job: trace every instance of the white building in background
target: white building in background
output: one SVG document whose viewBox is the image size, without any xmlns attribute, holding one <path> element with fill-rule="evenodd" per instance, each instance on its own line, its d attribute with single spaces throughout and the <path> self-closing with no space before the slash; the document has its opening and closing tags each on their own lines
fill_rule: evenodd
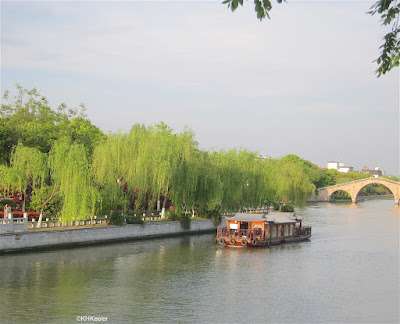
<svg viewBox="0 0 400 324">
<path fill-rule="evenodd" d="M 335 162 L 331 161 L 327 163 L 327 168 L 330 169 L 334 169 L 338 170 L 339 168 L 339 162 Z"/>
<path fill-rule="evenodd" d="M 347 173 L 353 170 L 353 167 L 349 166 L 343 166 L 339 167 L 338 171 L 340 172 Z"/>
<path fill-rule="evenodd" d="M 369 169 L 369 167 L 367 166 L 363 166 L 362 171 L 362 173 L 366 174 L 370 174 L 377 178 L 378 177 L 382 176 L 384 173 L 381 167 L 376 167 L 373 169 Z"/>
<path fill-rule="evenodd" d="M 339 171 L 340 172 L 347 173 L 353 170 L 353 167 L 349 166 L 345 166 L 344 163 L 339 162 L 335 161 L 329 161 L 331 162 L 327 162 L 327 168 L 330 169 L 334 169 Z"/>
</svg>

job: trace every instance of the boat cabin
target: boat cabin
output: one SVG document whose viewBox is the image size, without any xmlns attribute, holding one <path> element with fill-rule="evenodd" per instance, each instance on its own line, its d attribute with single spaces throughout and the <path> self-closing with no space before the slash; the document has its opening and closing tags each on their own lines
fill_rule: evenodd
<svg viewBox="0 0 400 324">
<path fill-rule="evenodd" d="M 222 243 L 233 245 L 260 245 L 273 244 L 277 242 L 281 242 L 297 240 L 305 235 L 311 236 L 311 227 L 302 228 L 302 217 L 298 216 L 294 213 L 278 212 L 270 212 L 267 214 L 254 214 L 238 213 L 232 217 L 226 217 L 226 227 L 222 227 L 218 228 L 217 239 Z"/>
</svg>

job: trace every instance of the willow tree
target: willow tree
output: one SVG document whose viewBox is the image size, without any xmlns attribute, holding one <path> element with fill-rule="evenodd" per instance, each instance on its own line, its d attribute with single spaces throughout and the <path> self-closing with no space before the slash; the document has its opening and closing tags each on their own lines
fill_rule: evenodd
<svg viewBox="0 0 400 324">
<path fill-rule="evenodd" d="M 172 197 L 179 210 L 181 204 L 186 202 L 191 185 L 187 183 L 190 177 L 177 176 L 187 168 L 196 144 L 193 139 L 193 135 L 190 130 L 186 129 L 180 134 L 175 134 L 166 124 L 163 123 L 148 127 L 135 125 L 128 134 L 112 134 L 94 150 L 93 163 L 93 174 L 96 181 L 103 189 L 110 194 L 110 197 L 115 203 L 123 191 L 127 199 L 133 200 L 136 209 L 147 202 L 150 211 L 156 201 L 163 197 L 162 217 L 165 218 L 165 208 L 167 199 Z M 186 176 L 194 173 L 186 172 Z M 194 179 L 191 186 L 195 185 Z"/>
<path fill-rule="evenodd" d="M 215 196 L 212 204 L 215 205 L 219 204 L 224 208 L 231 209 L 234 204 L 242 204 L 242 198 L 243 188 L 245 185 L 245 181 L 242 172 L 238 169 L 236 151 L 234 150 L 228 152 L 221 150 L 209 155 L 210 159 L 210 164 L 214 174 L 212 174 L 217 180 L 216 182 L 217 186 L 215 189 Z"/>
<path fill-rule="evenodd" d="M 301 166 L 291 161 L 278 159 L 265 161 L 264 172 L 269 179 L 273 188 L 275 197 L 284 203 L 291 202 L 297 204 L 304 204 L 309 196 L 311 196 L 315 191 L 315 186 L 309 179 Z"/>
<path fill-rule="evenodd" d="M 99 202 L 99 197 L 98 192 L 93 185 L 91 180 L 86 148 L 81 144 L 72 143 L 67 140 L 60 140 L 55 143 L 49 155 L 49 165 L 53 189 L 51 195 L 60 194 L 62 197 L 62 207 L 59 219 L 63 223 L 79 220 L 85 220 L 94 215 L 96 207 Z"/>
<path fill-rule="evenodd" d="M 197 149 L 197 144 L 194 139 L 194 134 L 190 129 L 186 128 L 180 133 L 172 135 L 169 130 L 164 124 L 158 125 L 157 135 L 161 137 L 160 144 L 163 144 L 162 154 L 156 158 L 161 159 L 161 163 L 156 169 L 153 182 L 157 184 L 155 188 L 158 195 L 162 194 L 164 197 L 161 214 L 163 219 L 165 215 L 166 200 L 168 196 L 177 208 L 178 212 L 183 206 L 187 210 L 187 206 L 193 206 L 195 198 L 194 193 L 197 182 L 198 173 L 197 170 L 197 165 L 194 160 Z"/>
<path fill-rule="evenodd" d="M 64 223 L 70 221 L 85 219 L 94 214 L 95 207 L 98 202 L 98 196 L 89 176 L 89 164 L 87 159 L 86 150 L 83 145 L 71 143 L 65 140 L 58 140 L 54 145 L 49 154 L 40 152 L 37 148 L 27 147 L 19 145 L 14 148 L 11 155 L 10 163 L 10 167 L 3 165 L 0 169 L 0 185 L 2 190 L 7 194 L 11 192 L 25 193 L 29 191 L 38 203 L 40 207 L 40 215 L 38 227 L 41 227 L 44 208 L 56 195 L 61 196 L 62 205 L 59 220 Z"/>
<path fill-rule="evenodd" d="M 181 193 L 181 197 L 185 197 L 186 201 L 193 201 L 193 208 L 197 208 L 204 214 L 214 209 L 221 204 L 222 196 L 221 182 L 218 176 L 217 168 L 213 165 L 211 163 L 210 153 L 206 151 L 201 151 L 199 150 L 194 152 L 193 157 L 189 163 L 188 161 L 186 168 L 181 168 L 175 176 L 180 178 L 178 182 L 182 185 L 173 188 L 173 193 L 177 190 L 186 191 L 186 193 Z M 190 186 L 187 185 L 188 182 Z"/>
<path fill-rule="evenodd" d="M 142 152 L 148 149 L 148 129 L 144 126 L 136 124 L 128 134 L 120 133 L 110 134 L 107 138 L 96 147 L 93 154 L 92 172 L 95 181 L 100 188 L 103 196 L 110 200 L 111 204 L 118 205 L 122 196 L 124 200 L 124 208 L 127 208 L 127 199 L 136 196 L 136 204 L 140 204 L 142 201 L 148 186 L 148 182 L 146 163 L 140 156 L 147 155 Z"/>
<path fill-rule="evenodd" d="M 243 204 L 253 207 L 261 206 L 264 202 L 270 198 L 270 184 L 267 179 L 262 172 L 263 162 L 258 153 L 245 150 L 240 150 L 237 155 L 237 162 L 238 167 L 241 171 L 244 182 L 242 198 Z"/>
<path fill-rule="evenodd" d="M 25 210 L 25 202 L 27 193 L 31 193 L 40 188 L 48 177 L 48 171 L 46 155 L 38 150 L 37 148 L 27 147 L 20 144 L 13 148 L 10 160 L 10 167 L 3 165 L 0 169 L 0 187 L 6 195 L 13 193 L 14 197 L 17 193 L 23 202 L 22 210 Z"/>
<path fill-rule="evenodd" d="M 217 208 L 221 208 L 224 210 L 240 210 L 243 206 L 254 207 L 260 206 L 266 200 L 271 199 L 272 191 L 263 170 L 263 162 L 259 157 L 257 153 L 246 150 L 233 150 L 227 151 L 222 150 L 213 152 L 203 152 L 200 156 L 201 163 L 199 169 L 198 185 L 196 191 L 196 197 L 199 204 L 205 211 L 211 211 Z"/>
</svg>

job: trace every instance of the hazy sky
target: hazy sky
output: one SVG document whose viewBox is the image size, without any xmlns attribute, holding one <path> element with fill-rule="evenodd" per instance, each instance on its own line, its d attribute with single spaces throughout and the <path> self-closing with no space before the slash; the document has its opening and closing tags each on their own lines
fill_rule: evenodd
<svg viewBox="0 0 400 324">
<path fill-rule="evenodd" d="M 327 161 L 341 161 L 360 170 L 363 165 L 382 167 L 387 173 L 399 175 L 399 69 L 378 79 L 374 73 L 377 66 L 373 61 L 379 54 L 379 47 L 386 30 L 380 26 L 379 19 L 366 14 L 374 1 L 289 1 L 280 5 L 273 1 L 272 19 L 261 22 L 256 19 L 252 0 L 233 13 L 218 1 L 97 1 L 41 2 L 1 1 L 1 90 L 14 89 L 17 82 L 26 88 L 37 87 L 55 109 L 61 101 L 75 107 L 82 102 L 86 104 L 89 119 L 104 131 L 129 130 L 134 123 L 154 124 L 163 121 L 178 132 L 187 124 L 196 134 L 196 138 L 202 149 L 227 149 L 244 147 L 268 156 L 277 157 L 293 153 L 324 167 Z"/>
</svg>

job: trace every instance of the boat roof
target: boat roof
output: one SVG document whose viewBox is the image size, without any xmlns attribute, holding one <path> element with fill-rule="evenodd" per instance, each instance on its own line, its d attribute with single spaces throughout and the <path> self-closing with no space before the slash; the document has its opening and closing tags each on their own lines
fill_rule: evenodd
<svg viewBox="0 0 400 324">
<path fill-rule="evenodd" d="M 241 213 L 237 213 L 232 217 L 227 217 L 226 219 L 230 221 L 235 221 L 254 222 L 263 222 L 267 220 L 267 215 L 265 214 L 253 214 Z"/>
<path fill-rule="evenodd" d="M 267 214 L 253 214 L 241 213 L 237 213 L 232 217 L 225 217 L 229 221 L 254 222 L 265 222 L 265 221 L 277 223 L 295 223 L 302 220 L 302 217 L 294 215 L 296 213 L 284 212 L 270 212 Z"/>
</svg>

